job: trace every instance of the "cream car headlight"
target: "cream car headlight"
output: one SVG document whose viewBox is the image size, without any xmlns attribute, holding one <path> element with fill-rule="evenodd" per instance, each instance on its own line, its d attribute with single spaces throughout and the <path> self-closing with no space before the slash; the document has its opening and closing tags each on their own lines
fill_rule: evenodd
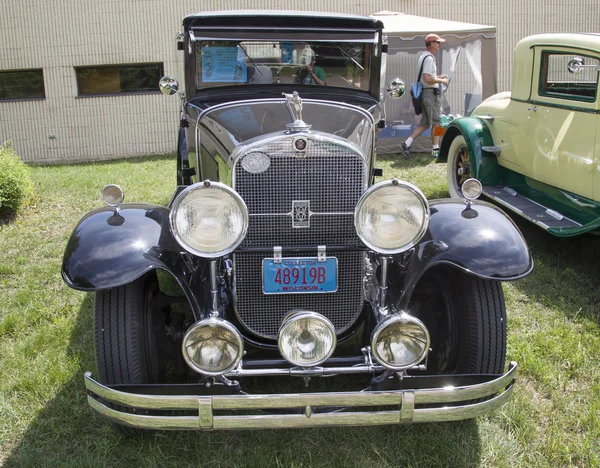
<svg viewBox="0 0 600 468">
<path fill-rule="evenodd" d="M 355 227 L 358 235 L 366 246 L 379 253 L 392 254 L 403 252 L 414 246 L 424 235 L 428 227 L 430 215 L 429 206 L 425 197 L 419 189 L 411 184 L 394 179 L 373 185 L 365 192 L 358 203 L 355 212 Z"/>
<path fill-rule="evenodd" d="M 377 325 L 372 335 L 371 345 L 374 357 L 379 363 L 388 368 L 397 370 L 406 369 L 418 364 L 425 358 L 429 349 L 430 339 L 428 331 L 424 324 L 419 320 L 407 314 L 391 315 Z"/>
<path fill-rule="evenodd" d="M 213 258 L 225 255 L 234 250 L 243 240 L 247 231 L 249 217 L 247 207 L 239 194 L 229 187 L 220 183 L 206 181 L 188 187 L 179 194 L 175 200 L 171 209 L 170 216 L 171 228 L 177 241 L 188 251 L 202 257 Z"/>
<path fill-rule="evenodd" d="M 325 317 L 317 313 L 308 311 L 299 311 L 286 318 L 282 324 L 279 332 L 278 345 L 282 356 L 290 363 L 302 367 L 308 367 L 317 365 L 328 359 L 332 354 L 336 345 L 336 337 L 334 325 Z"/>
<path fill-rule="evenodd" d="M 188 365 L 196 371 L 206 375 L 221 375 L 236 367 L 243 355 L 243 341 L 240 334 L 234 326 L 227 321 L 217 318 L 210 318 L 197 322 L 191 326 L 184 336 L 182 347 L 183 356 Z"/>
</svg>

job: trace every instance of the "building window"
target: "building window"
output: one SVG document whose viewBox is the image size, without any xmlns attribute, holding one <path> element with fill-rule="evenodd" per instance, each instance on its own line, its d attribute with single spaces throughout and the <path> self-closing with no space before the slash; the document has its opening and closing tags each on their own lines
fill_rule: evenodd
<svg viewBox="0 0 600 468">
<path fill-rule="evenodd" d="M 79 96 L 116 95 L 138 93 L 148 93 L 159 92 L 159 81 L 163 74 L 163 63 L 150 63 L 148 64 L 137 64 L 79 67 L 75 68 L 77 80 Z"/>
<path fill-rule="evenodd" d="M 541 77 L 539 94 L 543 96 L 580 101 L 595 102 L 598 84 L 598 70 L 600 66 L 600 62 L 597 58 L 567 53 L 544 52 L 542 56 Z M 579 67 L 573 67 L 573 62 L 580 63 Z"/>
<path fill-rule="evenodd" d="M 45 93 L 43 75 L 42 69 L 28 69 L 26 70 L 20 70 L 0 71 L 0 100 L 40 99 L 45 98 Z"/>
</svg>

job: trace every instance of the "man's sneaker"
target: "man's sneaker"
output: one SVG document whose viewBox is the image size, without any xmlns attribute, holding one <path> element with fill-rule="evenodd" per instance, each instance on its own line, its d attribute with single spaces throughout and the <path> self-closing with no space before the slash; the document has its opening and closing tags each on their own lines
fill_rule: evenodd
<svg viewBox="0 0 600 468">
<path fill-rule="evenodd" d="M 432 158 L 437 159 L 439 156 L 439 149 L 432 149 L 431 156 Z"/>
<path fill-rule="evenodd" d="M 410 147 L 408 147 L 404 142 L 400 145 L 400 149 L 405 159 L 409 159 L 410 157 Z"/>
</svg>

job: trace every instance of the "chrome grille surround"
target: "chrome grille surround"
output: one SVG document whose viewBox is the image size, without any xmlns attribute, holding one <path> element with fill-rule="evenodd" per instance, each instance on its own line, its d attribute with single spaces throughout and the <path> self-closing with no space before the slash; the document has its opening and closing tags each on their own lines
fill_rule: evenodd
<svg viewBox="0 0 600 468">
<path fill-rule="evenodd" d="M 292 146 L 298 135 L 283 135 L 246 149 L 236 159 L 234 167 L 234 187 L 247 204 L 250 215 L 250 222 L 247 235 L 240 247 L 272 250 L 274 246 L 283 246 L 283 257 L 316 257 L 318 245 L 363 247 L 354 227 L 354 209 L 367 184 L 367 166 L 363 155 L 345 142 L 308 133 L 303 135 L 307 140 L 308 148 L 300 153 Z M 363 280 L 365 268 L 365 252 L 360 250 L 327 250 L 327 257 L 338 257 L 338 289 L 336 293 L 313 294 L 288 294 L 264 295 L 262 287 L 262 259 L 273 257 L 272 253 L 238 252 L 233 254 L 234 264 L 235 309 L 239 319 L 252 332 L 264 338 L 276 339 L 281 322 L 291 309 L 302 309 L 317 312 L 331 320 L 338 334 L 346 330 L 356 321 L 362 310 L 364 302 Z M 249 173 L 241 166 L 245 154 L 261 152 L 270 157 L 270 167 L 262 173 Z M 294 206 L 300 201 L 310 201 L 309 223 L 293 223 Z M 286 247 L 314 247 L 314 251 L 299 254 L 286 252 Z"/>
</svg>

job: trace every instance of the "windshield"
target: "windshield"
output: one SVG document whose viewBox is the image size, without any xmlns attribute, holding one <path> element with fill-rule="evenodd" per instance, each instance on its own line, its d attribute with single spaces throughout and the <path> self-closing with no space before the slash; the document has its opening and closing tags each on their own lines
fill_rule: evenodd
<svg viewBox="0 0 600 468">
<path fill-rule="evenodd" d="M 296 84 L 350 88 L 369 91 L 370 85 L 371 52 L 373 45 L 369 43 L 284 41 L 247 41 L 216 40 L 212 41 L 201 41 L 197 47 L 197 71 L 196 78 L 198 90 L 210 87 L 241 85 L 249 85 Z"/>
</svg>

